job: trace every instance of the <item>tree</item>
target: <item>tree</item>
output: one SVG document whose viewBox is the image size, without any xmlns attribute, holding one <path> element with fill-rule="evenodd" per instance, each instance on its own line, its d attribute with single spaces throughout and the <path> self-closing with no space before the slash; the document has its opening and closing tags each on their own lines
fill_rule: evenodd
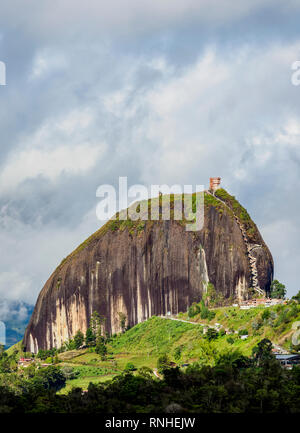
<svg viewBox="0 0 300 433">
<path fill-rule="evenodd" d="M 277 280 L 273 280 L 270 287 L 270 297 L 273 298 L 282 299 L 285 297 L 286 293 L 285 285 L 281 283 Z"/>
<path fill-rule="evenodd" d="M 206 295 L 207 303 L 213 305 L 215 303 L 217 295 L 216 292 L 216 290 L 213 284 L 209 282 L 207 285 L 207 291 Z"/>
<path fill-rule="evenodd" d="M 202 306 L 200 316 L 201 319 L 205 319 L 204 320 L 209 318 L 209 311 L 207 307 L 206 306 Z"/>
<path fill-rule="evenodd" d="M 124 333 L 126 328 L 126 323 L 127 319 L 126 315 L 122 312 L 118 312 L 120 322 L 120 326 L 122 330 L 122 333 Z"/>
<path fill-rule="evenodd" d="M 85 340 L 85 344 L 89 347 L 94 346 L 96 343 L 96 336 L 95 336 L 91 327 L 88 327 L 86 331 Z"/>
<path fill-rule="evenodd" d="M 209 321 L 213 319 L 216 315 L 217 314 L 213 311 L 208 311 L 208 319 Z"/>
<path fill-rule="evenodd" d="M 254 359 L 259 366 L 271 360 L 275 359 L 275 357 L 272 352 L 272 342 L 268 339 L 265 338 L 258 343 L 258 345 L 253 348 L 252 353 Z"/>
<path fill-rule="evenodd" d="M 219 334 L 218 333 L 215 329 L 211 328 L 208 328 L 207 332 L 205 336 L 205 338 L 209 341 L 213 341 L 211 340 L 217 339 Z"/>
<path fill-rule="evenodd" d="M 188 316 L 191 318 L 200 313 L 200 306 L 198 304 L 194 303 L 189 307 L 188 312 Z"/>
<path fill-rule="evenodd" d="M 296 302 L 300 303 L 300 289 L 296 295 L 292 297 L 292 299 L 298 301 Z"/>
<path fill-rule="evenodd" d="M 262 319 L 258 318 L 259 319 L 255 319 L 251 322 L 251 326 L 254 332 L 254 333 L 258 333 L 256 332 L 261 328 L 262 324 L 263 324 Z"/>
<path fill-rule="evenodd" d="M 143 377 L 147 379 L 151 378 L 152 374 L 153 374 L 153 370 L 149 367 L 147 366 L 143 366 L 138 369 L 138 374 Z"/>
<path fill-rule="evenodd" d="M 177 346 L 174 351 L 174 357 L 176 361 L 179 361 L 181 357 L 182 346 L 181 348 L 181 346 Z"/>
<path fill-rule="evenodd" d="M 84 334 L 79 330 L 78 330 L 74 337 L 74 344 L 76 349 L 78 349 L 83 345 L 84 341 Z"/>
<path fill-rule="evenodd" d="M 48 349 L 50 350 L 44 349 L 39 349 L 38 353 L 37 353 L 36 357 L 42 360 L 46 360 L 49 357 L 54 357 L 57 351 L 56 349 Z"/>
<path fill-rule="evenodd" d="M 170 362 L 169 358 L 167 354 L 164 354 L 160 356 L 157 361 L 157 368 L 159 373 L 163 373 L 164 370 L 170 367 Z"/>
<path fill-rule="evenodd" d="M 0 344 L 0 359 L 2 357 L 5 352 L 4 345 Z"/>
<path fill-rule="evenodd" d="M 67 380 L 70 380 L 75 378 L 80 374 L 79 371 L 75 371 L 72 366 L 65 366 L 61 368 L 61 371 Z"/>
<path fill-rule="evenodd" d="M 9 373 L 11 370 L 11 361 L 12 361 L 11 357 L 8 356 L 7 352 L 2 352 L 1 356 L 0 357 L 0 373 Z"/>
<path fill-rule="evenodd" d="M 47 350 L 39 349 L 37 354 L 37 358 L 42 359 L 40 360 L 45 360 L 47 357 L 48 356 L 46 351 Z"/>
<path fill-rule="evenodd" d="M 221 330 L 220 328 L 219 335 L 221 337 L 226 335 L 226 332 L 224 328 L 222 328 Z"/>
<path fill-rule="evenodd" d="M 219 352 L 216 357 L 215 361 L 215 365 L 223 365 L 225 364 L 232 365 L 234 361 L 235 362 L 242 357 L 242 353 L 237 349 L 235 350 L 224 350 Z"/>
<path fill-rule="evenodd" d="M 262 316 L 261 314 L 262 320 L 268 320 L 270 318 L 271 314 L 270 310 L 269 309 L 265 309 L 262 314 Z"/>
<path fill-rule="evenodd" d="M 74 339 L 69 339 L 71 340 L 68 340 L 65 344 L 67 350 L 74 350 L 75 348 L 75 344 Z"/>
<path fill-rule="evenodd" d="M 105 360 L 106 358 L 107 353 L 107 349 L 103 339 L 103 337 L 102 337 L 97 340 L 97 341 L 95 349 L 95 352 L 101 356 L 101 360 Z"/>
<path fill-rule="evenodd" d="M 90 323 L 92 330 L 93 333 L 96 337 L 99 333 L 101 336 L 101 325 L 100 316 L 98 312 L 96 311 L 95 310 L 91 316 Z"/>
<path fill-rule="evenodd" d="M 128 362 L 126 365 L 124 370 L 127 371 L 135 371 L 136 369 L 136 368 L 132 362 Z"/>
<path fill-rule="evenodd" d="M 178 367 L 170 368 L 163 369 L 164 381 L 167 385 L 172 387 L 175 388 L 181 388 L 182 385 L 181 380 L 182 375 L 181 374 L 180 368 L 177 366 Z"/>
<path fill-rule="evenodd" d="M 45 389 L 53 390 L 58 391 L 65 386 L 66 380 L 65 376 L 59 367 L 53 366 L 49 366 L 49 367 L 38 370 L 33 378 L 33 384 L 37 386 L 43 387 Z"/>
<path fill-rule="evenodd" d="M 90 324 L 92 329 L 93 334 L 95 335 L 96 341 L 97 343 L 98 338 L 102 336 L 102 327 L 105 321 L 105 317 L 100 315 L 99 314 L 97 311 L 94 311 L 92 315 L 90 320 Z"/>
</svg>

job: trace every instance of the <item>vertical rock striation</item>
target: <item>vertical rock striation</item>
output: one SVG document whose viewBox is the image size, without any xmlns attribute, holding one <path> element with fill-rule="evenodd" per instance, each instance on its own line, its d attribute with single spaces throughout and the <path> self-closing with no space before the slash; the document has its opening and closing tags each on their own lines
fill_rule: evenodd
<svg viewBox="0 0 300 433">
<path fill-rule="evenodd" d="M 105 330 L 110 333 L 120 332 L 120 327 L 118 312 L 124 312 L 127 318 L 127 324 L 131 326 L 154 315 L 163 315 L 170 311 L 174 313 L 185 311 L 194 302 L 200 301 L 209 282 L 213 283 L 218 293 L 222 293 L 225 298 L 243 299 L 249 297 L 251 282 L 251 272 L 245 243 L 239 226 L 229 208 L 215 198 L 206 194 L 204 228 L 198 232 L 187 232 L 183 221 L 162 221 L 128 222 L 110 221 L 68 256 L 53 273 L 40 293 L 32 316 L 24 336 L 24 345 L 28 351 L 36 352 L 40 349 L 59 347 L 79 330 L 86 332 L 91 314 L 95 311 L 105 317 Z M 264 290 L 268 290 L 273 276 L 273 258 L 255 226 L 252 236 L 259 239 L 261 248 L 252 252 L 257 255 L 257 266 L 260 285 Z"/>
</svg>

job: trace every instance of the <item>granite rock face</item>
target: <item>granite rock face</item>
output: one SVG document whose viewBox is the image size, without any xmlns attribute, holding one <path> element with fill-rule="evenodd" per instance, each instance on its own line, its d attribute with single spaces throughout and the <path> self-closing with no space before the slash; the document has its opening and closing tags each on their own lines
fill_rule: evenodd
<svg viewBox="0 0 300 433">
<path fill-rule="evenodd" d="M 110 221 L 63 261 L 50 277 L 40 293 L 32 316 L 24 336 L 24 344 L 27 351 L 36 352 L 40 349 L 47 349 L 60 346 L 80 329 L 84 334 L 89 324 L 90 316 L 95 311 L 105 317 L 105 330 L 110 333 L 120 332 L 119 312 L 125 313 L 128 325 L 132 326 L 154 315 L 165 315 L 168 311 L 175 313 L 186 310 L 194 302 L 199 302 L 206 290 L 208 281 L 213 283 L 217 292 L 222 294 L 225 298 L 242 299 L 248 298 L 251 285 L 251 275 L 246 247 L 240 229 L 233 216 L 220 202 L 216 205 L 212 199 L 205 203 L 205 216 L 203 230 L 196 232 L 188 232 L 181 221 L 147 221 L 131 227 L 124 225 L 120 227 Z M 260 238 L 261 248 L 256 249 L 258 274 L 261 288 L 268 291 L 273 275 L 273 259 L 257 228 L 256 239 Z"/>
</svg>

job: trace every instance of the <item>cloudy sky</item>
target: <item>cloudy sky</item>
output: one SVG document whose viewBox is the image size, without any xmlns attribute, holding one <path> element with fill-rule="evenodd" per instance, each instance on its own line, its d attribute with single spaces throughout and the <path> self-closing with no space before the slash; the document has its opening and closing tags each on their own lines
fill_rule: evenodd
<svg viewBox="0 0 300 433">
<path fill-rule="evenodd" d="M 299 272 L 300 150 L 300 87 L 292 84 L 292 64 L 300 58 L 300 2 L 296 0 L 246 0 L 239 2 L 232 0 L 109 0 L 58 0 L 11 0 L 0 6 L 0 60 L 6 63 L 6 86 L 0 86 L 0 252 L 0 297 L 33 303 L 46 280 L 60 261 L 101 224 L 96 217 L 96 188 L 102 184 L 117 184 L 119 176 L 128 176 L 129 184 L 208 184 L 209 176 L 221 176 L 223 184 L 246 207 L 257 224 L 274 257 L 276 278 L 285 283 L 291 296 L 300 289 Z"/>
</svg>

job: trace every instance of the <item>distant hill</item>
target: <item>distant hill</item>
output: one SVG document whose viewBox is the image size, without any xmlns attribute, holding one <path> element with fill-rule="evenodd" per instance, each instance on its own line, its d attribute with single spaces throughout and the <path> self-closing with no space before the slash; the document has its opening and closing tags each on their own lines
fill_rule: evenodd
<svg viewBox="0 0 300 433">
<path fill-rule="evenodd" d="M 6 299 L 0 301 L 0 321 L 5 322 L 6 332 L 6 342 L 5 347 L 6 349 L 20 341 L 23 337 L 25 330 L 30 318 L 33 311 L 34 306 L 22 301 L 11 301 Z"/>
</svg>

